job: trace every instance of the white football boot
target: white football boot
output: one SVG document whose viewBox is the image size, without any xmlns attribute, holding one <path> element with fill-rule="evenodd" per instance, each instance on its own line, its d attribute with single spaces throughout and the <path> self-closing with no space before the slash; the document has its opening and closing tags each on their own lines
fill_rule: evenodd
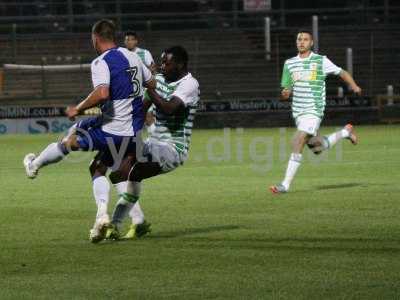
<svg viewBox="0 0 400 300">
<path fill-rule="evenodd" d="M 110 226 L 110 219 L 108 215 L 109 214 L 104 214 L 104 215 L 96 219 L 96 220 L 92 229 L 90 230 L 89 239 L 92 243 L 97 243 L 105 239 L 107 231 L 107 230 Z"/>
<path fill-rule="evenodd" d="M 26 174 L 28 178 L 33 179 L 37 176 L 38 172 L 38 168 L 35 167 L 33 163 L 33 161 L 36 157 L 37 156 L 33 153 L 28 153 L 24 158 L 23 163 L 25 168 Z"/>
</svg>

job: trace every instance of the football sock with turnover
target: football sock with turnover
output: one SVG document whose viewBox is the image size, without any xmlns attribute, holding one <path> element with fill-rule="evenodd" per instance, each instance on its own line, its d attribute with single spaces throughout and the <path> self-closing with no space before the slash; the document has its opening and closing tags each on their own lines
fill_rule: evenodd
<svg viewBox="0 0 400 300">
<path fill-rule="evenodd" d="M 112 222 L 119 230 L 121 226 L 123 221 L 127 217 L 129 212 L 135 204 L 139 199 L 141 187 L 141 182 L 128 181 L 127 184 L 126 192 L 121 195 L 116 205 L 115 209 L 113 213 Z"/>
<path fill-rule="evenodd" d="M 144 214 L 140 206 L 139 201 L 137 201 L 132 208 L 129 213 L 130 218 L 131 217 L 133 225 L 134 224 L 142 224 L 144 221 Z M 121 195 L 126 192 L 127 188 L 127 181 L 123 181 L 125 182 L 122 182 L 115 184 L 116 190 L 117 188 L 118 195 Z M 140 188 L 140 183 L 138 183 L 139 185 L 136 185 Z"/>
</svg>

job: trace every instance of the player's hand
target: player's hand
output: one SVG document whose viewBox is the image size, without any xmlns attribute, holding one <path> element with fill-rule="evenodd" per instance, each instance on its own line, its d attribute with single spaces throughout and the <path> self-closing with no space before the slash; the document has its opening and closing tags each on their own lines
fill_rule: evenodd
<svg viewBox="0 0 400 300">
<path fill-rule="evenodd" d="M 291 92 L 291 90 L 286 88 L 282 90 L 281 95 L 281 99 L 284 100 L 288 100 L 290 96 Z"/>
<path fill-rule="evenodd" d="M 362 89 L 357 85 L 356 85 L 352 87 L 351 88 L 355 94 L 360 95 L 361 95 L 362 91 Z"/>
<path fill-rule="evenodd" d="M 154 97 L 155 98 L 157 98 L 158 95 L 156 91 L 152 88 L 148 88 L 146 91 L 148 96 L 150 97 L 148 99 L 151 101 L 149 102 L 153 102 Z"/>
<path fill-rule="evenodd" d="M 68 108 L 67 106 L 66 113 L 67 117 L 72 121 L 76 119 L 75 118 L 78 114 L 79 116 L 79 112 L 77 108 L 73 106 L 69 106 Z"/>
</svg>

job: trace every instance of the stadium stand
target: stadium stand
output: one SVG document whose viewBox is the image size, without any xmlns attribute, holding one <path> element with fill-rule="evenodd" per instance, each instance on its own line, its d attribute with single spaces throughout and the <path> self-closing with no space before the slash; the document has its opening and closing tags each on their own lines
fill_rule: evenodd
<svg viewBox="0 0 400 300">
<path fill-rule="evenodd" d="M 54 4 L 43 2 L 26 3 L 20 7 L 10 0 L 1 13 L 8 16 L 1 19 L 0 51 L 0 65 L 10 63 L 40 65 L 64 65 L 89 63 L 96 55 L 91 46 L 89 31 L 93 20 L 110 15 L 121 24 L 121 29 L 141 29 L 142 46 L 150 50 L 156 59 L 166 45 L 181 44 L 187 48 L 191 56 L 190 69 L 201 82 L 202 100 L 218 100 L 242 98 L 250 99 L 275 98 L 279 95 L 279 81 L 284 60 L 296 53 L 294 41 L 297 28 L 293 24 L 310 25 L 312 10 L 288 10 L 286 18 L 281 10 L 269 11 L 273 21 L 271 60 L 267 61 L 265 55 L 263 21 L 266 13 L 245 13 L 241 11 L 232 11 L 232 1 L 217 1 L 212 6 L 189 0 L 173 20 L 185 23 L 180 29 L 169 26 L 173 1 L 156 1 L 134 5 L 120 0 L 126 14 L 117 15 L 121 7 L 106 7 L 104 3 L 89 0 L 82 4 L 73 3 L 75 15 L 66 15 L 68 10 L 65 3 Z M 387 85 L 392 84 L 395 90 L 400 90 L 399 83 L 394 79 L 399 78 L 400 51 L 400 35 L 399 24 L 395 22 L 400 10 L 394 6 L 389 15 L 383 7 L 366 9 L 351 8 L 320 9 L 321 18 L 320 35 L 320 51 L 328 56 L 336 63 L 345 68 L 345 53 L 347 47 L 353 48 L 354 64 L 354 74 L 366 93 L 371 96 L 385 93 Z M 19 101 L 30 103 L 41 99 L 47 103 L 54 102 L 76 101 L 90 90 L 89 70 L 61 72 L 14 70 L 6 70 L 2 71 L 3 83 L 0 89 L 0 101 L 4 104 Z M 344 86 L 336 79 L 329 79 L 336 84 L 328 84 L 328 95 L 336 95 L 338 86 Z M 57 27 L 56 33 L 51 29 L 42 34 L 37 34 L 47 26 Z M 95 13 L 82 20 L 79 13 Z M 6 22 L 10 19 L 16 22 L 17 29 Z M 345 25 L 356 20 L 361 24 L 356 26 Z M 149 12 L 138 17 L 134 12 L 139 13 Z M 154 28 L 166 28 L 155 32 Z M 130 19 L 137 17 L 136 24 Z"/>
<path fill-rule="evenodd" d="M 245 31 L 228 29 L 220 31 L 192 31 L 189 38 L 187 32 L 154 32 L 143 34 L 143 46 L 151 50 L 156 58 L 165 46 L 171 44 L 184 44 L 191 54 L 191 70 L 199 79 L 202 85 L 202 99 L 251 98 L 276 97 L 279 91 L 280 69 L 285 59 L 294 55 L 294 30 L 276 31 L 272 34 L 273 48 L 270 62 L 265 60 L 264 35 L 262 31 Z M 320 50 L 339 65 L 345 67 L 345 52 L 347 47 L 352 47 L 354 58 L 354 74 L 369 95 L 385 93 L 387 84 L 393 84 L 397 90 L 400 86 L 394 78 L 399 78 L 400 60 L 400 31 L 384 28 L 372 30 L 341 30 L 339 36 L 336 31 L 322 30 L 320 34 Z M 41 36 L 40 38 L 22 37 L 17 40 L 15 59 L 10 61 L 13 51 L 10 41 L 2 38 L 0 42 L 4 50 L 0 59 L 4 63 L 13 61 L 19 64 L 51 65 L 88 63 L 95 55 L 91 47 L 87 34 Z M 84 95 L 90 88 L 89 74 L 87 70 L 79 70 L 73 73 L 56 72 L 58 73 L 5 70 L 2 98 L 13 96 L 31 96 L 40 98 L 69 97 L 78 97 Z M 329 85 L 328 94 L 335 95 L 339 81 Z M 223 43 L 219 42 L 223 35 Z M 25 87 L 22 91 L 21 86 Z"/>
</svg>

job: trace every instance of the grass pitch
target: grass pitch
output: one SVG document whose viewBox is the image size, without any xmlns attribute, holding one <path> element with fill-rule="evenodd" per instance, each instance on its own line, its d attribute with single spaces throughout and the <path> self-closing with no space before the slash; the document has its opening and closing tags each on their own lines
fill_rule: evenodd
<svg viewBox="0 0 400 300">
<path fill-rule="evenodd" d="M 147 218 L 153 225 L 153 234 L 141 240 L 128 242 L 105 242 L 95 245 L 88 243 L 88 232 L 94 221 L 95 208 L 87 166 L 92 155 L 74 154 L 65 161 L 41 170 L 39 177 L 31 182 L 25 176 L 21 161 L 25 153 L 39 151 L 57 136 L 0 136 L 0 143 L 0 299 L 313 299 L 394 299 L 400 297 L 400 127 L 396 126 L 357 127 L 361 144 L 355 147 L 345 141 L 317 160 L 307 153 L 289 194 L 274 196 L 267 191 L 268 186 L 281 180 L 285 171 L 293 129 L 247 129 L 240 131 L 202 130 L 195 130 L 189 161 L 182 167 L 172 173 L 148 180 L 144 185 L 141 202 Z M 333 132 L 334 128 L 324 128 L 323 133 Z M 113 189 L 113 204 L 116 197 Z"/>
</svg>

